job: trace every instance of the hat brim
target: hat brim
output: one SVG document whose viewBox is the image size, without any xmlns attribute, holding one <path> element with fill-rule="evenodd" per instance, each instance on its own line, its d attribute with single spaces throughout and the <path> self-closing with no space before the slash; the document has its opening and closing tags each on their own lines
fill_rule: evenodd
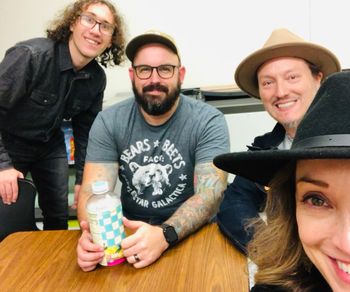
<svg viewBox="0 0 350 292">
<path fill-rule="evenodd" d="M 171 41 L 167 38 L 161 35 L 157 34 L 153 34 L 147 33 L 149 34 L 144 34 L 134 38 L 128 44 L 125 51 L 128 58 L 132 63 L 133 61 L 135 56 L 138 50 L 138 49 L 144 45 L 151 43 L 158 43 L 162 44 L 171 49 L 174 53 L 178 55 L 178 51 L 177 48 L 172 41 Z"/>
<path fill-rule="evenodd" d="M 237 67 L 234 78 L 237 85 L 244 91 L 253 97 L 260 98 L 257 80 L 257 70 L 262 64 L 269 60 L 280 57 L 294 57 L 303 59 L 319 67 L 322 73 L 324 78 L 333 73 L 340 71 L 341 67 L 337 58 L 331 51 L 321 46 L 309 43 L 300 43 L 296 42 L 296 43 L 281 44 L 261 49 L 253 53 L 243 60 Z"/>
<path fill-rule="evenodd" d="M 267 186 L 276 173 L 288 163 L 292 161 L 307 159 L 350 159 L 350 147 L 321 147 L 317 148 L 292 150 L 269 150 L 249 151 L 223 154 L 214 158 L 214 165 L 223 170 L 230 173 L 241 176 L 258 183 Z"/>
</svg>

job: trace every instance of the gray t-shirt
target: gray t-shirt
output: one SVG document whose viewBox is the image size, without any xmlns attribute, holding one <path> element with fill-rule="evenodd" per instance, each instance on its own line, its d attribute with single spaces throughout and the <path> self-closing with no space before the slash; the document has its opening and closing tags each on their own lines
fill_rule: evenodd
<svg viewBox="0 0 350 292">
<path fill-rule="evenodd" d="M 171 118 L 164 124 L 160 126 L 151 126 L 144 119 L 134 98 L 119 103 L 99 113 L 90 131 L 86 161 L 95 162 L 119 162 L 119 178 L 122 184 L 121 197 L 124 214 L 128 219 L 140 220 L 154 224 L 160 224 L 173 214 L 176 209 L 194 193 L 194 166 L 200 163 L 211 162 L 216 155 L 229 152 L 229 136 L 227 126 L 223 114 L 216 109 L 200 101 L 180 95 L 180 101 L 177 109 Z"/>
</svg>

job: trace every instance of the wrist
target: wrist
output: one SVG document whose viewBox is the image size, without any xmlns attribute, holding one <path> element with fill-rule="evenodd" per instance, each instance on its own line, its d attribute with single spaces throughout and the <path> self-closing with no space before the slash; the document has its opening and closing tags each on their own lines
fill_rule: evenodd
<svg viewBox="0 0 350 292">
<path fill-rule="evenodd" d="M 174 227 L 168 224 L 164 223 L 159 226 L 162 228 L 163 234 L 164 237 L 169 246 L 170 247 L 175 245 L 178 241 L 178 236 L 176 231 Z"/>
</svg>

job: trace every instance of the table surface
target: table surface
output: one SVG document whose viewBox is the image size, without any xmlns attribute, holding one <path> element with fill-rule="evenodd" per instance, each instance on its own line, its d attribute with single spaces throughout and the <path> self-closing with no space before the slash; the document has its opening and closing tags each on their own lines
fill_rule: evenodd
<svg viewBox="0 0 350 292">
<path fill-rule="evenodd" d="M 241 292 L 248 291 L 248 275 L 246 258 L 235 249 L 221 234 L 216 224 L 209 224 L 164 253 L 158 261 L 148 267 L 141 269 L 135 269 L 131 264 L 125 263 L 112 267 L 99 267 L 93 272 L 83 272 L 76 263 L 76 245 L 80 234 L 80 230 L 22 232 L 14 233 L 3 240 L 0 244 L 0 291 L 134 291 L 237 291 Z"/>
</svg>

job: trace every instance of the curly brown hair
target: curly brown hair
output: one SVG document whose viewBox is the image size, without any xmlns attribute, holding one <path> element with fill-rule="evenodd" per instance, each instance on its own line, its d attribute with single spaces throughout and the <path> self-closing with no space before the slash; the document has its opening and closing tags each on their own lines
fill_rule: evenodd
<svg viewBox="0 0 350 292">
<path fill-rule="evenodd" d="M 109 65 L 118 65 L 124 60 L 125 42 L 124 24 L 121 15 L 118 14 L 114 5 L 107 0 L 78 0 L 66 7 L 57 19 L 53 20 L 50 26 L 46 31 L 47 37 L 55 41 L 64 42 L 68 42 L 71 34 L 70 26 L 74 24 L 82 12 L 90 5 L 100 3 L 106 5 L 110 10 L 113 15 L 115 26 L 115 30 L 112 36 L 111 44 L 113 44 L 100 55 L 96 59 L 99 63 L 105 67 Z"/>
</svg>

